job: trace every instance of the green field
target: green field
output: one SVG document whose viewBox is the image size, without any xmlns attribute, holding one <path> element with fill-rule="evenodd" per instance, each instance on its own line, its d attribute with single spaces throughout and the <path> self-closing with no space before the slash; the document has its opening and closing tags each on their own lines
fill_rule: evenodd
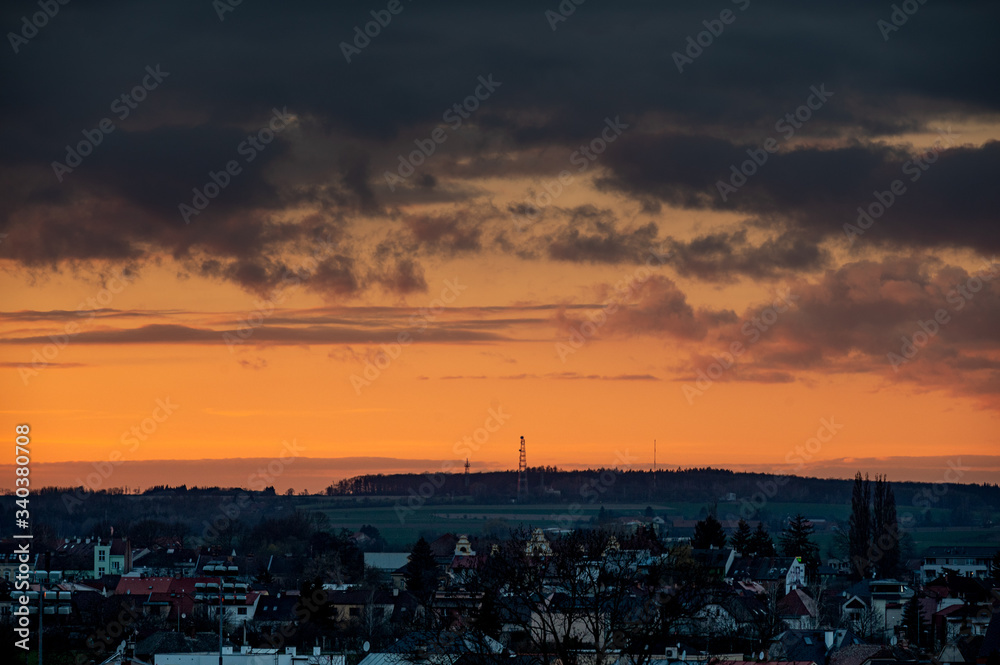
<svg viewBox="0 0 1000 665">
<path fill-rule="evenodd" d="M 532 527 L 572 526 L 574 522 L 585 524 L 603 507 L 599 503 L 579 504 L 574 510 L 569 503 L 535 504 L 495 504 L 479 505 L 462 501 L 429 503 L 413 510 L 404 509 L 406 501 L 401 497 L 302 497 L 296 499 L 296 507 L 301 510 L 325 514 L 331 528 L 355 530 L 366 523 L 379 529 L 391 549 L 399 551 L 408 548 L 420 536 L 450 532 L 477 535 L 487 532 L 502 533 L 519 526 Z M 910 529 L 916 555 L 931 545 L 996 545 L 1000 550 L 1000 527 L 984 528 L 933 526 Z M 774 503 L 765 506 L 771 519 L 801 513 L 810 518 L 846 523 L 850 509 L 848 505 L 832 504 Z M 703 503 L 650 504 L 657 516 L 699 519 L 706 507 Z M 603 506 L 618 516 L 639 516 L 650 503 L 608 504 Z M 825 557 L 834 538 L 833 531 L 818 531 L 815 539 Z M 730 514 L 738 514 L 738 504 L 719 503 L 717 516 L 724 518 Z M 943 510 L 931 510 L 934 524 L 947 524 L 948 512 Z M 919 511 L 907 506 L 899 506 L 899 515 Z"/>
</svg>

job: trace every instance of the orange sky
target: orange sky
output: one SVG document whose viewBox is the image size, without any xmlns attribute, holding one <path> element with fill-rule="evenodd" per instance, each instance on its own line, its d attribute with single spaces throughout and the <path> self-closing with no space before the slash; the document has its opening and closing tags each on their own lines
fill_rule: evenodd
<svg viewBox="0 0 1000 665">
<path fill-rule="evenodd" d="M 983 81 L 995 80 L 988 6 L 939 5 L 885 39 L 869 6 L 740 3 L 739 20 L 683 69 L 673 55 L 709 17 L 694 3 L 585 7 L 557 27 L 519 3 L 460 13 L 431 3 L 405 15 L 351 62 L 330 39 L 329 25 L 354 26 L 353 7 L 334 3 L 276 11 L 246 4 L 223 23 L 197 25 L 175 7 L 154 19 L 135 9 L 78 8 L 80 22 L 55 22 L 5 71 L 10 100 L 0 127 L 7 150 L 0 163 L 0 431 L 30 423 L 35 484 L 74 484 L 103 462 L 121 462 L 109 484 L 249 484 L 247 468 L 282 457 L 291 441 L 299 452 L 276 486 L 316 490 L 347 474 L 432 469 L 469 457 L 473 469 L 516 468 L 519 436 L 528 440 L 529 465 L 649 467 L 656 439 L 660 466 L 710 466 L 852 477 L 855 471 L 885 471 L 895 480 L 943 481 L 951 460 L 965 460 L 968 482 L 1000 482 L 1000 237 L 995 232 L 1000 193 L 985 184 L 1000 168 L 1000 107 Z M 113 127 L 74 167 L 60 166 L 106 116 Z M 140 103 L 120 117 L 112 104 L 143 81 Z M 13 474 L 0 458 L 0 487 L 13 487 Z M 859 230 L 859 210 L 882 211 Z M 194 466 L 195 459 L 248 461 Z"/>
<path fill-rule="evenodd" d="M 619 465 L 622 451 L 640 467 L 651 464 L 653 438 L 658 440 L 658 463 L 669 466 L 718 466 L 782 470 L 790 453 L 816 434 L 822 419 L 834 418 L 844 428 L 812 455 L 811 463 L 855 457 L 994 455 L 997 413 L 989 403 L 945 385 L 924 387 L 895 381 L 891 369 L 846 371 L 803 370 L 790 382 L 729 381 L 731 370 L 688 403 L 683 386 L 698 386 L 691 359 L 727 349 L 732 340 L 749 340 L 732 326 L 715 340 L 662 339 L 652 332 L 634 333 L 614 327 L 630 306 L 642 307 L 643 297 L 630 297 L 587 342 L 561 360 L 557 344 L 571 342 L 564 316 L 580 316 L 575 310 L 531 309 L 535 305 L 605 304 L 597 286 L 631 275 L 635 268 L 551 267 L 500 257 L 487 262 L 453 261 L 427 272 L 428 294 L 331 306 L 298 286 L 284 291 L 275 310 L 238 288 L 193 276 L 179 281 L 168 267 L 150 267 L 106 304 L 109 309 L 142 316 L 75 317 L 81 333 L 121 330 L 170 323 L 218 332 L 197 342 L 92 343 L 70 340 L 47 365 L 18 366 L 47 351 L 43 342 L 0 345 L 6 365 L 0 379 L 5 400 L 0 423 L 8 432 L 23 421 L 33 426 L 35 463 L 121 459 L 129 461 L 241 457 L 273 458 L 283 454 L 281 442 L 295 440 L 305 457 L 330 458 L 363 456 L 435 460 L 458 459 L 455 443 L 477 432 L 493 408 L 510 417 L 470 456 L 474 469 L 514 467 L 519 435 L 528 437 L 530 465 Z M 408 345 L 368 384 L 359 383 L 369 358 L 379 362 L 380 343 L 296 343 L 262 339 L 274 320 L 330 313 L 363 327 L 368 324 L 393 331 L 415 330 L 410 317 L 454 279 L 465 288 L 452 305 L 427 321 L 429 332 L 472 321 L 498 338 L 468 341 L 429 340 Z M 81 301 L 100 293 L 99 283 L 65 272 L 28 284 L 18 274 L 3 277 L 6 312 L 74 310 Z M 7 339 L 60 334 L 74 317 L 5 321 L 2 332 Z M 757 288 L 739 284 L 703 294 L 705 304 L 747 308 L 774 284 Z M 227 346 L 222 333 L 256 310 L 263 316 L 246 342 Z M 752 365 L 755 351 L 780 332 L 781 319 L 739 361 Z M 176 411 L 152 427 L 158 399 L 176 404 Z M 326 484 L 321 478 L 288 478 L 287 485 L 317 490 Z M 162 481 L 180 483 L 185 473 L 162 466 Z M 159 474 L 120 477 L 136 484 L 160 482 Z M 146 440 L 133 439 L 128 430 L 138 425 Z M 995 468 L 980 468 L 986 479 L 998 477 Z"/>
</svg>

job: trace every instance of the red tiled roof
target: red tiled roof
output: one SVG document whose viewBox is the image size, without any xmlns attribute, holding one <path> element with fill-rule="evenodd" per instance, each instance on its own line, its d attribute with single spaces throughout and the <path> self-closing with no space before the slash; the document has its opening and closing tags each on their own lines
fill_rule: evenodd
<svg viewBox="0 0 1000 665">
<path fill-rule="evenodd" d="M 115 590 L 116 595 L 128 594 L 133 595 L 147 595 L 151 593 L 168 593 L 175 578 L 165 577 L 153 577 L 149 578 L 129 577 L 122 576 Z"/>
</svg>

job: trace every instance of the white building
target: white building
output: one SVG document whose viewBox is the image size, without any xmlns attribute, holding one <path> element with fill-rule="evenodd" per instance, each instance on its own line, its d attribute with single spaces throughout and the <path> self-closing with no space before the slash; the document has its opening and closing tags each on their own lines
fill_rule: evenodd
<svg viewBox="0 0 1000 665">
<path fill-rule="evenodd" d="M 995 547 L 973 546 L 933 546 L 926 549 L 921 570 L 922 581 L 931 581 L 943 575 L 945 570 L 953 571 L 961 576 L 987 578 L 990 574 L 990 562 L 997 550 Z"/>
<path fill-rule="evenodd" d="M 295 647 L 288 647 L 282 652 L 278 649 L 254 648 L 245 646 L 235 653 L 231 647 L 223 647 L 223 665 L 345 665 L 345 657 L 341 655 L 320 654 L 320 647 L 314 647 L 311 654 L 297 654 Z M 153 658 L 153 665 L 219 665 L 219 652 L 201 652 L 199 653 L 167 654 L 156 654 Z"/>
</svg>

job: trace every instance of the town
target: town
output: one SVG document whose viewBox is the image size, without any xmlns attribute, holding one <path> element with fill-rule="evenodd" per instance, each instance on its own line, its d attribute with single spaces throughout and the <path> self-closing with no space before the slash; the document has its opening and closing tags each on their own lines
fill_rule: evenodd
<svg viewBox="0 0 1000 665">
<path fill-rule="evenodd" d="M 649 506 L 634 510 L 611 504 L 589 512 L 575 504 L 563 515 L 535 513 L 536 525 L 485 520 L 478 530 L 423 529 L 411 542 L 388 524 L 333 525 L 328 513 L 282 502 L 336 500 L 334 486 L 322 497 L 247 493 L 222 499 L 236 511 L 231 520 L 200 533 L 180 519 L 93 520 L 114 501 L 123 515 L 151 510 L 124 506 L 160 494 L 183 515 L 184 500 L 202 503 L 215 494 L 180 488 L 155 488 L 141 495 L 95 493 L 74 518 L 90 528 L 88 535 L 60 536 L 46 524 L 36 529 L 27 591 L 16 590 L 19 540 L 0 542 L 0 620 L 13 638 L 24 595 L 33 648 L 40 633 L 48 663 L 215 664 L 253 664 L 378 665 L 393 663 L 519 662 L 546 665 L 622 665 L 767 662 L 824 665 L 887 665 L 891 663 L 995 663 L 1000 655 L 1000 545 L 955 544 L 920 547 L 908 529 L 919 523 L 909 513 L 897 515 L 893 485 L 883 477 L 862 478 L 860 472 L 850 487 L 846 520 L 775 514 L 776 504 L 739 519 L 723 508 L 734 496 L 706 503 L 695 520 Z M 497 506 L 511 515 L 534 508 L 533 500 L 555 491 L 530 490 L 522 483 L 520 500 Z M 470 514 L 442 513 L 432 502 L 422 508 L 439 524 Z M 6 662 L 15 662 L 14 639 L 8 639 Z M 41 501 L 58 502 L 57 492 L 41 493 Z M 806 479 L 784 479 L 782 492 Z M 560 473 L 549 468 L 548 477 L 557 485 Z"/>
</svg>

